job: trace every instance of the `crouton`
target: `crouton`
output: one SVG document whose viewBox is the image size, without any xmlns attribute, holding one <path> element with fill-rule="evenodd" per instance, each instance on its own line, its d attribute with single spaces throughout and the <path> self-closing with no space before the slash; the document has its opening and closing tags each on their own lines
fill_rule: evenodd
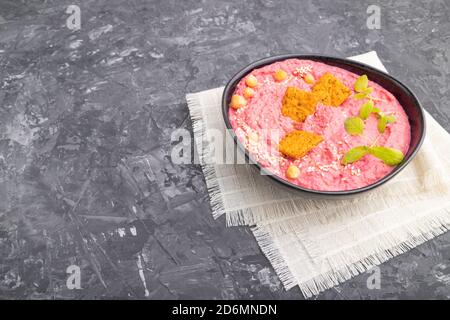
<svg viewBox="0 0 450 320">
<path fill-rule="evenodd" d="M 286 156 L 294 159 L 298 159 L 304 156 L 316 146 L 323 141 L 323 137 L 319 135 L 309 132 L 298 130 L 289 133 L 280 141 L 279 146 L 279 151 Z"/>
<path fill-rule="evenodd" d="M 303 122 L 308 115 L 314 114 L 318 100 L 317 98 L 313 93 L 304 91 L 294 87 L 288 87 L 283 98 L 282 103 L 282 107 L 281 111 L 283 115 L 292 119 L 298 122 Z"/>
<path fill-rule="evenodd" d="M 317 99 L 325 105 L 330 106 L 336 107 L 341 105 L 350 95 L 352 91 L 347 87 L 339 80 L 330 73 L 325 73 L 316 83 L 313 87 L 313 93 L 316 95 Z"/>
</svg>

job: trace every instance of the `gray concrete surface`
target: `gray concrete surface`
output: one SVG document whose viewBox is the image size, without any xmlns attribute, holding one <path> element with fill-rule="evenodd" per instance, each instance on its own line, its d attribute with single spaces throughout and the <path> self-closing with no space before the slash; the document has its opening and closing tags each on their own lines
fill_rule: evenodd
<svg viewBox="0 0 450 320">
<path fill-rule="evenodd" d="M 163 299 L 303 299 L 297 288 L 286 292 L 247 228 L 225 228 L 224 218 L 213 222 L 201 169 L 195 165 L 172 165 L 170 161 L 170 134 L 174 128 L 191 128 L 184 94 L 223 85 L 240 68 L 259 58 L 280 53 L 318 53 L 344 57 L 376 49 L 390 73 L 411 87 L 426 108 L 446 129 L 450 129 L 449 85 L 450 61 L 450 3 L 444 0 L 426 1 L 282 1 L 260 0 L 245 1 L 101 0 L 57 0 L 38 1 L 0 0 L 0 299 L 96 298 Z M 369 274 L 363 274 L 320 295 L 317 299 L 347 299 L 450 298 L 450 237 L 447 233 L 381 266 L 381 289 L 369 290 L 366 284 Z M 81 29 L 77 31 L 67 29 L 65 10 L 70 3 L 81 7 Z M 381 9 L 381 30 L 369 30 L 366 26 L 368 4 L 378 4 Z M 80 266 L 82 290 L 68 290 L 66 268 L 71 265 Z"/>
</svg>

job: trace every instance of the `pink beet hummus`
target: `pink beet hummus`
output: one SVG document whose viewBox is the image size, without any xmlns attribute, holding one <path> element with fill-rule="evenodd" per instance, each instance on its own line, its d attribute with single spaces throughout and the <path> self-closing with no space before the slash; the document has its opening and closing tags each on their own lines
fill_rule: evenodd
<svg viewBox="0 0 450 320">
<path fill-rule="evenodd" d="M 348 150 L 357 146 L 374 144 L 397 149 L 406 154 L 410 143 L 410 127 L 408 118 L 399 102 L 392 94 L 369 79 L 369 86 L 374 88 L 372 95 L 375 104 L 382 112 L 396 116 L 396 122 L 388 126 L 383 134 L 379 133 L 377 126 L 378 120 L 373 113 L 366 121 L 365 130 L 363 136 L 352 136 L 345 131 L 344 122 L 348 117 L 357 116 L 362 105 L 367 100 L 357 100 L 350 96 L 340 107 L 331 107 L 318 104 L 315 113 L 309 116 L 302 124 L 282 115 L 281 110 L 282 99 L 287 87 L 291 86 L 307 91 L 311 91 L 311 85 L 306 83 L 298 73 L 298 69 L 309 71 L 317 80 L 328 71 L 353 91 L 353 84 L 359 76 L 343 69 L 308 60 L 288 59 L 251 71 L 258 81 L 254 96 L 247 100 L 246 106 L 236 110 L 230 107 L 229 114 L 231 124 L 241 142 L 246 146 L 253 158 L 272 173 L 304 188 L 323 191 L 337 191 L 357 189 L 372 184 L 390 173 L 395 168 L 385 164 L 380 160 L 370 155 L 364 156 L 361 160 L 349 165 L 343 165 L 341 161 Z M 278 152 L 279 141 L 288 133 L 295 130 L 302 130 L 312 132 L 322 136 L 325 139 L 301 159 L 291 159 Z M 300 176 L 295 179 L 286 178 L 286 171 L 291 163 L 300 169 Z M 272 74 L 281 68 L 289 74 L 286 80 L 276 82 Z M 239 82 L 234 93 L 243 96 L 246 87 L 245 78 Z"/>
</svg>

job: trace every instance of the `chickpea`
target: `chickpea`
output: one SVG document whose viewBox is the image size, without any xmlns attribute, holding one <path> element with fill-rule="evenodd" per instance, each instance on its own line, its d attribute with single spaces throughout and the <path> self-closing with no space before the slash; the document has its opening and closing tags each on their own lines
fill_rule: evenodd
<svg viewBox="0 0 450 320">
<path fill-rule="evenodd" d="M 245 90 L 244 88 L 243 94 L 245 98 L 249 99 L 253 97 L 255 93 L 255 91 L 251 88 L 246 88 Z"/>
<path fill-rule="evenodd" d="M 294 165 L 291 164 L 286 171 L 286 176 L 290 179 L 295 179 L 299 177 L 300 173 L 300 171 L 298 167 Z"/>
<path fill-rule="evenodd" d="M 313 84 L 315 82 L 315 78 L 314 77 L 311 73 L 307 73 L 304 77 L 304 81 L 308 84 Z"/>
<path fill-rule="evenodd" d="M 245 81 L 247 86 L 251 88 L 255 88 L 258 84 L 258 82 L 257 78 L 253 75 L 249 75 L 246 79 Z"/>
<path fill-rule="evenodd" d="M 276 81 L 282 81 L 286 79 L 288 75 L 284 70 L 280 69 L 276 71 L 273 76 Z"/>
<path fill-rule="evenodd" d="M 230 106 L 231 107 L 235 109 L 238 109 L 246 105 L 247 102 L 245 98 L 240 95 L 234 94 L 231 99 Z"/>
</svg>

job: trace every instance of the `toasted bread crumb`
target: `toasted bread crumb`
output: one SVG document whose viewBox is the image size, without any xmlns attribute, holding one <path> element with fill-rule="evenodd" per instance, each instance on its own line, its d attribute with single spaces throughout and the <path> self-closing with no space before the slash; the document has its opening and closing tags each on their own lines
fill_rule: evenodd
<svg viewBox="0 0 450 320">
<path fill-rule="evenodd" d="M 294 159 L 298 159 L 304 156 L 316 146 L 323 141 L 323 137 L 319 135 L 309 132 L 298 130 L 289 133 L 280 141 L 279 146 L 279 151 L 286 156 Z"/>
</svg>

